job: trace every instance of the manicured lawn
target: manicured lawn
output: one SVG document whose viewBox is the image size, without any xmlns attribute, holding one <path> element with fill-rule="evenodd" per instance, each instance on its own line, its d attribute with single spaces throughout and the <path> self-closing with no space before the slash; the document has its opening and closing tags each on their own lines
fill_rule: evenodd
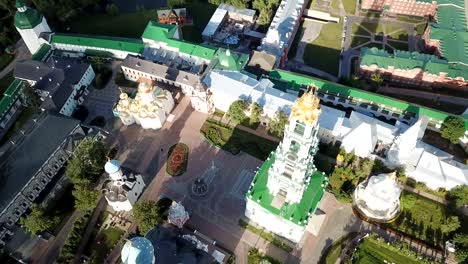
<svg viewBox="0 0 468 264">
<path fill-rule="evenodd" d="M 14 56 L 15 55 L 6 54 L 8 53 L 2 53 L 4 54 L 0 55 L 0 72 L 3 69 L 13 60 Z"/>
<path fill-rule="evenodd" d="M 263 254 L 258 251 L 257 249 L 253 248 L 249 250 L 248 255 L 248 259 L 247 263 L 250 264 L 258 264 L 267 263 L 276 264 L 280 264 L 280 262 L 276 260 L 269 256 Z"/>
<path fill-rule="evenodd" d="M 345 236 L 342 237 L 333 243 L 326 251 L 322 256 L 321 261 L 320 259 L 319 263 L 331 264 L 335 264 L 337 260 L 348 243 L 350 243 L 357 235 L 357 233 L 350 233 Z"/>
<path fill-rule="evenodd" d="M 202 37 L 201 35 L 202 31 L 198 30 L 199 29 L 192 25 L 186 25 L 182 27 L 182 35 L 184 40 L 196 43 L 201 43 L 203 42 Z"/>
<path fill-rule="evenodd" d="M 292 252 L 293 248 L 289 244 L 285 243 L 282 239 L 277 237 L 276 235 L 264 230 L 265 229 L 261 229 L 249 224 L 242 219 L 239 219 L 239 225 L 244 228 L 260 236 L 264 239 L 270 242 L 280 248 L 288 252 Z"/>
<path fill-rule="evenodd" d="M 372 239 L 365 238 L 359 245 L 353 255 L 352 263 L 366 264 L 383 263 L 386 261 L 385 263 L 406 264 L 417 264 L 421 262 L 418 259 L 408 256 L 402 254 L 395 248 L 384 246 L 377 242 Z"/>
<path fill-rule="evenodd" d="M 358 25 L 360 24 L 353 24 L 352 27 L 352 32 L 350 32 L 354 35 L 361 35 L 370 36 L 369 32 L 368 31 L 363 28 L 365 27 Z"/>
<path fill-rule="evenodd" d="M 363 22 L 359 25 L 365 27 L 367 29 L 371 32 L 376 33 L 384 32 L 383 25 L 379 23 L 378 23 Z"/>
<path fill-rule="evenodd" d="M 443 235 L 441 228 L 445 221 L 450 215 L 446 210 L 444 205 L 422 197 L 408 192 L 403 191 L 401 198 L 402 211 L 398 218 L 393 222 L 389 224 L 390 227 L 414 237 L 425 241 L 429 244 L 438 246 L 442 246 L 443 242 Z"/>
<path fill-rule="evenodd" d="M 140 38 L 149 20 L 157 20 L 157 14 L 156 10 L 145 10 L 145 11 L 130 13 L 124 13 L 116 16 L 112 16 L 105 14 L 98 14 L 79 16 L 72 21 L 70 25 L 70 33 L 88 34 L 92 34 L 112 36 L 135 38 Z"/>
<path fill-rule="evenodd" d="M 306 46 L 303 59 L 306 65 L 317 68 L 321 70 L 325 71 L 333 75 L 337 75 L 339 67 L 339 58 L 341 51 L 341 39 L 343 27 L 343 23 L 342 22 L 338 23 L 328 23 L 323 26 L 320 34 L 318 38 L 311 43 Z"/>
<path fill-rule="evenodd" d="M 388 35 L 387 35 L 389 39 L 393 39 L 403 41 L 408 41 L 408 35 L 406 31 L 399 31 L 392 34 Z"/>
<path fill-rule="evenodd" d="M 212 120 L 207 120 L 203 125 L 200 131 L 205 138 L 213 144 L 235 155 L 243 151 L 253 156 L 262 160 L 265 160 L 271 152 L 277 147 L 277 143 L 249 133 L 239 129 L 240 128 L 232 128 Z"/>
<path fill-rule="evenodd" d="M 356 5 L 356 0 L 342 0 L 342 3 L 347 14 L 353 14 L 355 13 Z"/>
<path fill-rule="evenodd" d="M 115 245 L 120 239 L 120 238 L 124 233 L 124 231 L 118 228 L 112 227 L 108 228 L 100 231 L 97 236 L 95 243 L 93 247 L 93 252 L 91 255 L 91 259 L 90 263 L 104 263 L 104 260 L 108 253 L 112 250 Z"/>
<path fill-rule="evenodd" d="M 360 37 L 353 37 L 351 44 L 351 48 L 352 46 L 353 48 L 365 43 L 371 40 L 370 38 Z"/>
</svg>

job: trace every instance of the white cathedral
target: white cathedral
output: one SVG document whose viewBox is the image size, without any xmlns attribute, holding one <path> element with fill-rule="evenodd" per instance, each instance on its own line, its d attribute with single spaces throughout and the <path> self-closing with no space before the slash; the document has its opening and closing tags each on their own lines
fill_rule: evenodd
<svg viewBox="0 0 468 264">
<path fill-rule="evenodd" d="M 158 129 L 162 127 L 167 117 L 173 108 L 174 106 L 174 101 L 170 92 L 157 86 L 153 86 L 152 80 L 141 80 L 138 87 L 138 92 L 133 100 L 125 93 L 120 93 L 120 99 L 114 110 L 114 114 L 119 117 L 124 125 L 130 125 L 134 123 L 141 125 L 142 128 L 147 129 Z"/>
</svg>

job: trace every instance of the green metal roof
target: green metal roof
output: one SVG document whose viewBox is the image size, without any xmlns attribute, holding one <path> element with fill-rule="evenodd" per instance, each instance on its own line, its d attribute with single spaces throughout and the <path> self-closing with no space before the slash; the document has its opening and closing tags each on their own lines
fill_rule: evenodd
<svg viewBox="0 0 468 264">
<path fill-rule="evenodd" d="M 9 85 L 9 86 L 6 90 L 3 95 L 3 97 L 0 101 L 0 117 L 3 118 L 3 116 L 7 113 L 10 108 L 15 102 L 19 96 L 20 94 L 21 89 L 23 85 L 23 81 L 16 79 Z"/>
<path fill-rule="evenodd" d="M 436 75 L 438 75 L 442 72 L 447 73 L 447 76 L 453 78 L 462 77 L 466 80 L 468 80 L 468 66 L 449 64 L 447 60 L 438 58 L 437 56 L 415 52 L 395 50 L 394 53 L 390 53 L 383 49 L 374 48 L 361 48 L 361 60 L 360 65 L 365 65 L 367 66 L 376 65 L 380 68 L 388 68 L 389 66 L 393 66 L 398 69 L 413 69 L 418 68 L 426 72 Z"/>
<path fill-rule="evenodd" d="M 379 105 L 383 105 L 384 107 L 393 111 L 398 110 L 402 112 L 410 112 L 420 116 L 426 116 L 430 118 L 430 120 L 439 124 L 444 121 L 447 117 L 455 115 L 409 103 L 381 95 L 349 87 L 324 80 L 282 70 L 275 70 L 270 72 L 270 77 L 288 82 L 290 83 L 291 89 L 300 89 L 299 86 L 306 86 L 310 84 L 313 84 L 319 88 L 321 92 L 330 93 L 344 97 L 351 97 L 374 103 Z M 468 119 L 464 118 L 465 125 L 465 129 L 468 129 Z"/>
<path fill-rule="evenodd" d="M 35 27 L 39 24 L 41 23 L 43 17 L 42 16 L 37 10 L 31 8 L 27 8 L 24 12 L 17 11 L 15 15 L 14 20 L 15 27 L 19 28 L 20 29 L 31 29 Z"/>
<path fill-rule="evenodd" d="M 430 35 L 430 39 L 439 40 L 442 54 L 451 63 L 461 62 L 467 64 L 468 62 L 468 42 L 467 23 L 465 13 L 464 0 L 438 0 L 437 15 L 437 23 L 430 23 L 431 28 Z"/>
<path fill-rule="evenodd" d="M 247 54 L 235 52 L 223 48 L 219 48 L 216 53 L 214 57 L 214 58 L 218 60 L 214 67 L 212 68 L 217 69 L 224 70 L 241 71 L 249 60 L 249 55 Z"/>
<path fill-rule="evenodd" d="M 73 45 L 90 47 L 99 48 L 103 48 L 122 51 L 139 54 L 142 53 L 144 46 L 143 41 L 140 39 L 120 38 L 114 37 L 97 36 L 81 35 L 58 34 L 54 34 L 51 39 L 51 43 L 56 43 Z"/>
<path fill-rule="evenodd" d="M 307 225 L 309 216 L 314 213 L 324 193 L 324 187 L 321 186 L 325 181 L 325 175 L 317 171 L 312 174 L 308 185 L 303 194 L 301 201 L 298 203 L 290 204 L 286 203 L 279 209 L 271 205 L 274 197 L 269 192 L 267 187 L 268 177 L 268 172 L 275 160 L 275 154 L 273 151 L 267 160 L 261 166 L 253 180 L 253 186 L 248 193 L 248 199 L 257 203 L 270 212 L 296 224 L 302 226 Z"/>
<path fill-rule="evenodd" d="M 158 23 L 154 21 L 150 21 L 146 27 L 143 33 L 142 38 L 165 43 L 171 47 L 176 48 L 180 51 L 179 52 L 194 56 L 203 58 L 209 60 L 213 59 L 216 49 L 208 46 L 199 45 L 182 40 L 172 38 L 177 30 L 177 26 L 173 25 L 164 24 Z"/>
<path fill-rule="evenodd" d="M 42 44 L 40 48 L 37 52 L 32 55 L 32 60 L 42 61 L 44 59 L 51 49 L 51 46 L 47 44 Z"/>
</svg>

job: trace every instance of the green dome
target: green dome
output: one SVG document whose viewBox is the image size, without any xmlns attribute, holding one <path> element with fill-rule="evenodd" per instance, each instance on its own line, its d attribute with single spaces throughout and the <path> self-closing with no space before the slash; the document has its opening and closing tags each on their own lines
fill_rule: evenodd
<svg viewBox="0 0 468 264">
<path fill-rule="evenodd" d="M 27 8 L 27 10 L 23 12 L 17 11 L 15 15 L 14 21 L 15 27 L 16 27 L 20 29 L 31 29 L 41 23 L 42 19 L 42 15 L 36 10 L 31 8 Z"/>
</svg>

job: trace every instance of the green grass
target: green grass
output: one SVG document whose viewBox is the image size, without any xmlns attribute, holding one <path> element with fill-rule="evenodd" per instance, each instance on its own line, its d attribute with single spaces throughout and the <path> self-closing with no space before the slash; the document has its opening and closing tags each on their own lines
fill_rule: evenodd
<svg viewBox="0 0 468 264">
<path fill-rule="evenodd" d="M 444 205 L 409 192 L 403 191 L 401 199 L 402 212 L 396 220 L 388 225 L 392 228 L 416 238 L 425 241 L 429 244 L 436 246 L 443 246 L 443 238 L 444 234 L 442 233 L 441 228 L 447 218 L 450 216 Z"/>
<path fill-rule="evenodd" d="M 353 14 L 355 13 L 356 5 L 356 0 L 342 0 L 342 3 L 347 14 Z"/>
<path fill-rule="evenodd" d="M 359 234 L 354 232 L 346 235 L 333 242 L 333 244 L 327 249 L 326 250 L 321 257 L 319 261 L 320 264 L 335 264 L 339 257 L 340 257 L 341 253 L 348 243 L 349 243 Z"/>
<path fill-rule="evenodd" d="M 362 26 L 369 30 L 370 32 L 377 33 L 384 32 L 383 24 L 377 23 L 366 22 L 362 22 L 361 24 L 360 22 L 360 26 Z"/>
<path fill-rule="evenodd" d="M 331 8 L 335 10 L 339 11 L 339 1 L 341 0 L 331 0 Z"/>
<path fill-rule="evenodd" d="M 341 51 L 341 38 L 343 27 L 343 23 L 341 22 L 339 23 L 328 23 L 323 26 L 320 34 L 318 38 L 311 43 L 307 44 L 305 49 L 303 58 L 306 65 L 320 69 L 333 75 L 337 75 L 339 67 L 339 58 Z"/>
<path fill-rule="evenodd" d="M 353 48 L 365 43 L 371 40 L 370 38 L 360 37 L 353 37 L 351 44 L 351 48 L 352 46 Z"/>
<path fill-rule="evenodd" d="M 397 32 L 396 32 L 392 34 L 387 35 L 387 36 L 390 40 L 393 39 L 403 41 L 408 41 L 408 35 L 406 31 L 399 31 Z"/>
<path fill-rule="evenodd" d="M 241 130 L 238 128 L 233 128 L 218 122 L 214 120 L 208 119 L 203 125 L 200 132 L 205 138 L 213 144 L 235 155 L 242 151 L 262 160 L 265 160 L 272 151 L 277 147 L 277 143 Z"/>
<path fill-rule="evenodd" d="M 248 255 L 247 263 L 250 264 L 260 264 L 265 263 L 278 264 L 282 263 L 271 257 L 261 253 L 255 248 L 253 248 L 249 250 Z"/>
<path fill-rule="evenodd" d="M 199 29 L 192 25 L 185 25 L 183 26 L 182 27 L 182 35 L 184 40 L 196 43 L 202 43 L 203 41 L 201 35 L 202 32 Z"/>
<path fill-rule="evenodd" d="M 363 28 L 365 27 L 363 27 L 358 24 L 353 24 L 352 27 L 352 35 L 361 35 L 370 36 L 369 32 L 368 31 Z"/>
<path fill-rule="evenodd" d="M 404 255 L 396 248 L 391 246 L 384 246 L 381 241 L 380 243 L 374 240 L 369 238 L 365 238 L 359 245 L 353 255 L 352 263 L 366 264 L 383 263 L 385 259 L 386 263 L 405 264 L 415 264 L 422 263 L 414 257 L 410 256 Z"/>
<path fill-rule="evenodd" d="M 0 71 L 4 69 L 14 58 L 14 55 L 6 54 L 8 53 L 2 53 L 4 54 L 0 55 Z"/>
<path fill-rule="evenodd" d="M 249 224 L 243 220 L 239 218 L 239 225 L 244 228 L 258 235 L 267 241 L 271 242 L 271 243 L 287 252 L 292 252 L 293 248 L 288 244 L 282 241 L 282 239 L 273 234 L 262 229 L 257 228 Z"/>
<path fill-rule="evenodd" d="M 112 227 L 108 228 L 100 231 L 97 235 L 95 243 L 93 247 L 93 251 L 91 254 L 91 258 L 90 263 L 103 263 L 106 256 L 113 248 L 120 239 L 125 232 L 118 228 Z"/>
<path fill-rule="evenodd" d="M 112 16 L 105 14 L 98 14 L 78 16 L 70 24 L 70 33 L 105 35 L 110 36 L 136 38 L 140 38 L 149 20 L 157 20 L 157 14 L 156 10 L 146 10 L 141 12 L 125 13 L 116 16 Z"/>
</svg>

